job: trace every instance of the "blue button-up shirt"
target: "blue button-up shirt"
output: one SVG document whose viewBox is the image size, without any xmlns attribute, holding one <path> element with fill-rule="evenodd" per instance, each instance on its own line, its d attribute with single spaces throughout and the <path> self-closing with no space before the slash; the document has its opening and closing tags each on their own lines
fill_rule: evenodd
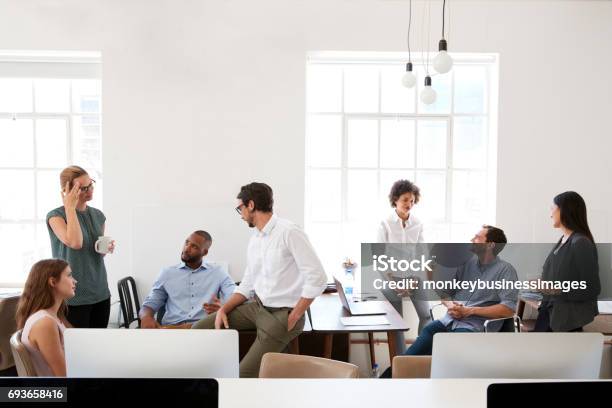
<svg viewBox="0 0 612 408">
<path fill-rule="evenodd" d="M 203 308 L 203 303 L 210 303 L 213 296 L 217 296 L 223 304 L 235 290 L 235 283 L 225 271 L 218 265 L 203 263 L 198 269 L 192 270 L 182 262 L 180 264 L 162 269 L 160 274 L 153 286 L 150 293 L 144 301 L 142 305 L 151 308 L 155 313 L 164 305 L 166 310 L 162 320 L 163 325 L 197 321 L 207 316 L 206 312 Z"/>
<path fill-rule="evenodd" d="M 517 272 L 511 264 L 497 257 L 491 262 L 484 265 L 480 263 L 477 256 L 474 256 L 462 266 L 458 268 L 456 276 L 454 278 L 460 281 L 476 281 L 478 280 L 492 282 L 511 281 L 518 281 Z M 460 289 L 456 291 L 446 292 L 452 296 L 455 301 L 462 303 L 466 306 L 484 307 L 499 304 L 505 305 L 512 310 L 516 310 L 518 297 L 518 290 L 511 288 L 503 288 L 501 289 L 476 289 L 473 293 L 468 289 Z M 482 316 L 474 315 L 459 320 L 453 319 L 447 312 L 440 320 L 443 324 L 448 325 L 452 322 L 451 330 L 455 330 L 460 328 L 475 331 L 484 331 L 484 322 L 488 319 Z"/>
</svg>

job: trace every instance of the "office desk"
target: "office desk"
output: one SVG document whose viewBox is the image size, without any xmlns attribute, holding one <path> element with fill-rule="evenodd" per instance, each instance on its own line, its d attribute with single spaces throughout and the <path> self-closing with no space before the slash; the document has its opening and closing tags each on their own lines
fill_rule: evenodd
<svg viewBox="0 0 612 408">
<path fill-rule="evenodd" d="M 396 339 L 393 333 L 399 331 L 405 331 L 409 329 L 401 316 L 388 301 L 380 302 L 387 313 L 386 316 L 390 323 L 389 325 L 364 326 L 346 326 L 341 323 L 340 318 L 350 316 L 349 312 L 345 310 L 340 301 L 336 292 L 332 294 L 324 294 L 316 298 L 310 307 L 310 313 L 312 328 L 313 332 L 325 334 L 324 358 L 331 358 L 333 334 L 338 333 L 349 334 L 352 333 L 368 333 L 370 350 L 370 357 L 373 365 L 375 361 L 373 338 L 373 332 L 387 332 L 390 361 L 396 356 Z"/>
<path fill-rule="evenodd" d="M 294 408 L 330 407 L 341 408 L 370 407 L 396 407 L 443 408 L 447 407 L 460 408 L 487 408 L 487 387 L 493 383 L 546 382 L 564 380 L 524 380 L 492 379 L 371 379 L 338 380 L 334 379 L 310 380 L 286 379 L 219 379 L 219 408 L 245 406 L 245 396 L 256 396 L 256 407 L 281 408 L 290 406 Z M 525 405 L 517 398 L 517 406 Z"/>
</svg>

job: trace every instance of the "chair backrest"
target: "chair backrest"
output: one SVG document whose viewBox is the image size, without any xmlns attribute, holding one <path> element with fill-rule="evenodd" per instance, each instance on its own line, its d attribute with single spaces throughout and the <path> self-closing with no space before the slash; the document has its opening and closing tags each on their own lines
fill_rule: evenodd
<svg viewBox="0 0 612 408">
<path fill-rule="evenodd" d="M 0 299 L 0 371 L 14 366 L 15 364 L 10 345 L 10 339 L 13 333 L 17 330 L 15 317 L 17 305 L 19 300 L 19 296 L 9 297 L 11 298 Z"/>
<path fill-rule="evenodd" d="M 21 377 L 36 377 L 37 375 L 36 371 L 33 364 L 29 353 L 25 346 L 21 340 L 21 335 L 22 331 L 20 330 L 15 332 L 10 339 L 10 344 L 18 375 Z"/>
<path fill-rule="evenodd" d="M 431 372 L 431 365 L 432 357 L 428 355 L 409 355 L 405 356 L 397 356 L 393 358 L 392 367 L 392 378 L 430 378 Z"/>
<path fill-rule="evenodd" d="M 140 319 L 138 315 L 140 310 L 140 304 L 135 281 L 132 277 L 127 277 L 118 281 L 118 290 L 123 320 L 123 327 L 130 328 L 131 323 L 138 321 L 138 327 L 140 327 Z"/>
<path fill-rule="evenodd" d="M 278 353 L 266 353 L 262 359 L 259 374 L 259 378 L 358 378 L 358 366 L 349 363 L 317 357 L 303 355 L 299 355 Z"/>
<path fill-rule="evenodd" d="M 507 318 L 491 319 L 484 321 L 484 332 L 521 332 L 521 319 L 515 315 Z"/>
</svg>

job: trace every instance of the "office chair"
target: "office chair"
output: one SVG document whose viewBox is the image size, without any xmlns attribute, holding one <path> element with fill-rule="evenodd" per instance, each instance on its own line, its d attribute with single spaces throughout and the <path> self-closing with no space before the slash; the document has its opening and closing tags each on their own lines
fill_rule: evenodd
<svg viewBox="0 0 612 408">
<path fill-rule="evenodd" d="M 358 366 L 349 363 L 318 357 L 270 352 L 265 354 L 262 359 L 259 374 L 259 378 L 358 378 Z"/>
<path fill-rule="evenodd" d="M 123 320 L 122 326 L 129 329 L 132 322 L 137 321 L 139 329 L 141 323 L 139 318 L 140 304 L 135 281 L 132 277 L 127 277 L 118 281 L 118 290 Z"/>
<path fill-rule="evenodd" d="M 430 378 L 431 374 L 431 363 L 432 357 L 427 355 L 405 355 L 394 357 L 392 361 L 392 378 Z"/>
<path fill-rule="evenodd" d="M 521 332 L 521 320 L 519 316 L 515 315 L 514 316 L 505 318 L 489 319 L 484 322 L 484 332 Z"/>
<path fill-rule="evenodd" d="M 16 312 L 19 297 L 12 297 L 10 298 L 2 299 L 0 302 L 0 371 L 7 370 L 15 365 L 10 345 L 10 339 L 12 335 L 17 329 L 15 314 Z"/>
<path fill-rule="evenodd" d="M 515 314 L 514 316 L 505 318 L 489 319 L 484 322 L 484 332 L 521 332 L 521 318 Z M 439 319 L 443 315 L 442 311 L 446 314 L 446 307 L 442 303 L 438 303 L 430 308 L 430 315 L 432 320 Z"/>
<path fill-rule="evenodd" d="M 15 332 L 10 339 L 11 348 L 17 371 L 19 377 L 38 377 L 37 373 L 33 364 L 29 353 L 24 344 L 22 343 L 21 338 L 22 331 L 20 330 Z"/>
</svg>

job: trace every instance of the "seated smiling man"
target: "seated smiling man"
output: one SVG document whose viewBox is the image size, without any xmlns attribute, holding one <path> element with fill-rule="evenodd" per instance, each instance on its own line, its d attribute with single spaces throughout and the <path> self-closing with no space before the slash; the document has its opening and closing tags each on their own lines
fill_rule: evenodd
<svg viewBox="0 0 612 408">
<path fill-rule="evenodd" d="M 447 312 L 441 319 L 435 320 L 424 327 L 421 333 L 410 347 L 405 351 L 403 355 L 431 355 L 434 335 L 440 332 L 482 332 L 484 328 L 484 322 L 489 319 L 512 317 L 516 308 L 518 295 L 518 290 L 513 288 L 507 289 L 480 289 L 476 288 L 473 292 L 469 289 L 461 289 L 454 291 L 447 291 L 442 293 L 442 304 L 447 307 Z M 497 256 L 501 251 L 507 242 L 506 236 L 501 229 L 485 224 L 480 231 L 471 239 L 474 255 L 464 264 L 457 269 L 454 277 L 449 277 L 458 281 L 475 281 L 480 280 L 485 282 L 508 281 L 518 281 L 517 274 L 512 265 Z M 381 378 L 390 378 L 392 373 L 390 366 L 381 376 Z"/>
<path fill-rule="evenodd" d="M 142 328 L 159 328 L 160 325 L 153 316 L 161 307 L 165 305 L 165 313 L 162 319 L 162 325 L 183 328 L 189 328 L 193 322 L 200 320 L 219 309 L 222 303 L 234 292 L 235 284 L 229 275 L 219 267 L 202 261 L 207 254 L 212 243 L 212 237 L 205 231 L 198 230 L 192 233 L 185 241 L 181 256 L 182 263 L 163 269 L 153 286 L 151 292 L 144 301 L 139 314 Z"/>
</svg>

